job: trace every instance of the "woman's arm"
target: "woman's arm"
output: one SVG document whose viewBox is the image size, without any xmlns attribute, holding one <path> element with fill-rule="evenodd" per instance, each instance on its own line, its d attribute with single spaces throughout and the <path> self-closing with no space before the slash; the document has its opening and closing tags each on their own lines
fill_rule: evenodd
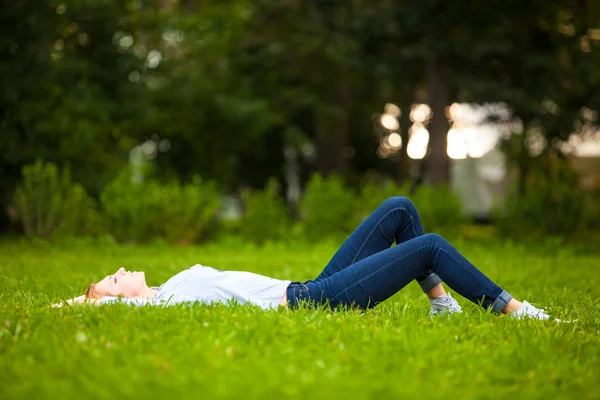
<svg viewBox="0 0 600 400">
<path fill-rule="evenodd" d="M 84 294 L 80 296 L 70 299 L 61 301 L 50 306 L 54 308 L 61 307 L 63 307 L 66 303 L 67 305 L 80 304 L 90 304 L 101 305 L 102 303 L 101 299 L 87 299 Z"/>
<path fill-rule="evenodd" d="M 100 302 L 102 304 L 116 304 L 114 303 L 126 304 L 134 306 L 142 306 L 149 305 L 153 306 L 162 304 L 162 302 L 154 299 L 142 298 L 141 297 L 135 298 L 125 298 L 113 296 L 104 296 Z"/>
</svg>

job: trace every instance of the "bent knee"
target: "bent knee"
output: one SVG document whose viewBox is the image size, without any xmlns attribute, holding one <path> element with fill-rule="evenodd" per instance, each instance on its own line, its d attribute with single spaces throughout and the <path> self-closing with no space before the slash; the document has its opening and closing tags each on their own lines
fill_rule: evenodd
<svg viewBox="0 0 600 400">
<path fill-rule="evenodd" d="M 424 235 L 425 238 L 435 244 L 439 244 L 447 242 L 445 238 L 444 238 L 440 235 L 436 233 L 429 233 Z"/>
<path fill-rule="evenodd" d="M 394 196 L 389 198 L 383 203 L 391 208 L 403 208 L 411 210 L 415 210 L 415 207 L 411 200 L 406 197 L 402 196 Z"/>
</svg>

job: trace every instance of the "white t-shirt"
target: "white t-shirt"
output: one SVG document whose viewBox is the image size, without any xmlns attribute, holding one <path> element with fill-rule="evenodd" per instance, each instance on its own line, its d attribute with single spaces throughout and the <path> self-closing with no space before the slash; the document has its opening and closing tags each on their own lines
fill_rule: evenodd
<svg viewBox="0 0 600 400">
<path fill-rule="evenodd" d="M 140 306 L 145 305 L 169 305 L 186 302 L 201 302 L 205 303 L 220 302 L 227 302 L 234 299 L 240 303 L 250 303 L 265 309 L 276 309 L 281 301 L 286 290 L 291 281 L 275 279 L 254 273 L 239 271 L 223 271 L 198 264 L 175 275 L 158 288 L 157 296 L 153 299 L 137 298 L 125 298 L 106 296 L 101 299 L 103 304 L 119 302 Z"/>
</svg>

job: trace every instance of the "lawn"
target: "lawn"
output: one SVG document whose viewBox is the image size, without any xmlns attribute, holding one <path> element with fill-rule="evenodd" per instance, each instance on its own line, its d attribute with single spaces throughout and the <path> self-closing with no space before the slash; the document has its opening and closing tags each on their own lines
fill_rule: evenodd
<svg viewBox="0 0 600 400">
<path fill-rule="evenodd" d="M 560 318 L 579 318 L 577 323 L 561 324 L 550 321 L 519 321 L 485 312 L 456 294 L 465 312 L 457 316 L 429 319 L 429 303 L 414 282 L 392 298 L 366 313 L 302 309 L 294 311 L 264 311 L 252 306 L 197 305 L 162 308 L 122 306 L 47 308 L 51 302 L 81 294 L 88 284 L 122 267 L 145 271 L 149 285 L 159 284 L 181 270 L 197 263 L 221 269 L 245 270 L 289 280 L 305 280 L 315 277 L 337 248 L 332 242 L 315 245 L 269 245 L 261 249 L 234 241 L 201 247 L 131 246 L 77 242 L 53 246 L 6 240 L 0 247 L 0 399 L 58 398 L 69 399 L 163 398 L 300 399 L 372 398 L 467 399 L 506 398 L 517 399 L 600 399 L 600 256 L 579 254 L 560 246 L 544 250 L 524 246 L 496 243 L 480 244 L 463 240 L 455 245 L 494 281 L 520 299 L 526 299 Z"/>
</svg>

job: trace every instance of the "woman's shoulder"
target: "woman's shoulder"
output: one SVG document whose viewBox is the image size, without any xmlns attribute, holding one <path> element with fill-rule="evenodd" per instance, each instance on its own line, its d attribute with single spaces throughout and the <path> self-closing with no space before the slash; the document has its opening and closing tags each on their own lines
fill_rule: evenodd
<svg viewBox="0 0 600 400">
<path fill-rule="evenodd" d="M 219 271 L 211 267 L 206 266 L 199 264 L 197 264 L 176 274 L 169 279 L 169 281 L 180 281 L 185 280 L 189 278 L 200 276 L 204 276 L 212 274 Z"/>
<path fill-rule="evenodd" d="M 160 286 L 159 297 L 175 294 L 181 294 L 190 290 L 197 290 L 201 287 L 205 287 L 215 280 L 211 279 L 216 276 L 215 269 L 198 264 L 197 264 L 174 275 L 162 285 Z"/>
<path fill-rule="evenodd" d="M 199 264 L 196 264 L 188 269 L 187 271 L 193 271 L 211 273 L 215 273 L 226 272 L 212 267 Z"/>
<path fill-rule="evenodd" d="M 215 268 L 208 266 L 200 264 L 196 264 L 189 268 L 190 269 L 205 269 L 216 270 Z"/>
</svg>

